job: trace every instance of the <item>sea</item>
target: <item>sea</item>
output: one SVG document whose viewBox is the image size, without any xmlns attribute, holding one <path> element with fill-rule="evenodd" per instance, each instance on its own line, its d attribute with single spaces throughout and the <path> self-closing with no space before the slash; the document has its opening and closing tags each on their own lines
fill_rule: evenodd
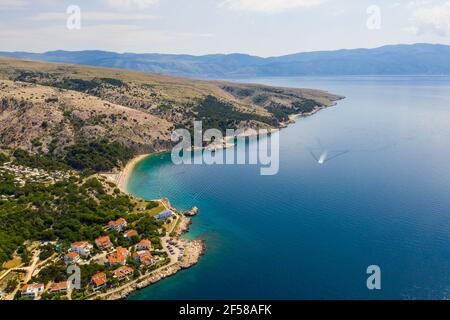
<svg viewBox="0 0 450 320">
<path fill-rule="evenodd" d="M 141 300 L 186 299 L 450 299 L 450 76 L 342 76 L 338 77 L 289 77 L 240 79 L 234 81 L 289 87 L 322 89 L 346 97 L 335 106 L 325 109 L 310 117 L 302 118 L 279 133 L 279 173 L 271 176 L 262 176 L 259 165 L 174 165 L 169 154 L 153 155 L 140 162 L 132 173 L 127 186 L 129 192 L 146 199 L 167 197 L 177 209 L 189 209 L 196 205 L 200 210 L 185 238 L 205 239 L 207 251 L 197 265 L 130 295 L 128 299 Z M 377 266 L 379 289 L 367 286 L 369 266 Z"/>
</svg>

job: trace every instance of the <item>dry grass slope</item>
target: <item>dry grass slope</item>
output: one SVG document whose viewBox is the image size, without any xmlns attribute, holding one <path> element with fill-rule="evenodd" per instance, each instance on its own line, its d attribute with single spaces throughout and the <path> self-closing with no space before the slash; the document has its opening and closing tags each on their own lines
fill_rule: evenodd
<svg viewBox="0 0 450 320">
<path fill-rule="evenodd" d="M 137 153 L 165 149 L 170 143 L 170 133 L 176 127 L 191 128 L 193 120 L 203 120 L 207 127 L 276 127 L 287 118 L 289 114 L 307 112 L 312 108 L 329 106 L 342 97 L 318 90 L 304 89 L 277 88 L 253 84 L 239 84 L 220 81 L 203 81 L 123 70 L 22 60 L 0 57 L 0 141 L 3 147 L 14 148 L 18 147 L 35 152 L 47 152 L 51 148 L 58 152 L 78 141 L 88 141 L 106 138 L 110 141 L 118 142 L 132 149 Z"/>
</svg>

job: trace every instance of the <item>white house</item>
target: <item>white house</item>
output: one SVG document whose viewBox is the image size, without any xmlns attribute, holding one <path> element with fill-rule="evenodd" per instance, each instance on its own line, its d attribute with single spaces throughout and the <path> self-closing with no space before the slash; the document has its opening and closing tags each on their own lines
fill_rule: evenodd
<svg viewBox="0 0 450 320">
<path fill-rule="evenodd" d="M 127 226 L 127 222 L 125 219 L 121 218 L 120 218 L 115 221 L 110 221 L 108 224 L 108 228 L 111 230 L 119 232 L 123 231 Z"/>
<path fill-rule="evenodd" d="M 76 242 L 71 244 L 71 248 L 70 251 L 79 253 L 79 255 L 83 257 L 87 257 L 90 256 L 93 246 L 88 243 L 89 242 L 83 241 L 79 241 L 81 242 Z"/>
<path fill-rule="evenodd" d="M 44 284 L 40 284 L 36 283 L 34 284 L 28 284 L 24 285 L 21 289 L 21 295 L 22 297 L 26 297 L 30 299 L 35 299 L 43 293 L 45 288 Z"/>
<path fill-rule="evenodd" d="M 73 252 L 69 252 L 66 256 L 65 254 L 64 261 L 67 266 L 68 265 L 74 264 L 78 262 L 80 260 L 80 256 L 78 252 L 72 251 Z"/>
<path fill-rule="evenodd" d="M 136 245 L 136 250 L 139 251 L 145 251 L 143 250 L 151 251 L 152 249 L 152 245 L 150 240 L 144 239 L 137 244 Z"/>
</svg>

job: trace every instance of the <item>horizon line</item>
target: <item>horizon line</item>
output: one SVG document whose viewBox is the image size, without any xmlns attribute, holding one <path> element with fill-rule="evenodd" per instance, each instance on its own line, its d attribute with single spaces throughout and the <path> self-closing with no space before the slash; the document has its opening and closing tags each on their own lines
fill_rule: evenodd
<svg viewBox="0 0 450 320">
<path fill-rule="evenodd" d="M 224 53 L 190 54 L 192 53 L 172 53 L 150 52 L 142 52 L 114 51 L 98 49 L 69 50 L 59 49 L 50 50 L 39 52 L 19 50 L 11 51 L 0 51 L 0 53 L 16 53 L 39 54 L 46 54 L 56 52 L 68 52 L 72 53 L 81 52 L 96 52 L 111 53 L 121 55 L 131 54 L 136 55 L 161 55 L 184 56 L 200 57 L 213 56 L 221 56 L 240 55 L 265 59 L 284 57 L 292 55 L 310 53 L 333 52 L 343 51 L 362 50 L 370 50 L 394 46 L 412 46 L 419 45 L 442 46 L 450 47 L 450 44 L 418 42 L 416 43 L 406 43 L 388 44 L 372 47 L 361 47 L 347 48 L 323 50 L 300 51 L 281 55 L 267 56 L 261 56 L 254 54 L 238 52 Z"/>
</svg>

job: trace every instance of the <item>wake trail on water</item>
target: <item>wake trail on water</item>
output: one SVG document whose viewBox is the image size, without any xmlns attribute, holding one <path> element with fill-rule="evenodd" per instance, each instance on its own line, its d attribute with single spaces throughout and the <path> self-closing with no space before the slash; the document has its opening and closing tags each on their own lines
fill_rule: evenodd
<svg viewBox="0 0 450 320">
<path fill-rule="evenodd" d="M 372 148 L 350 149 L 338 150 L 327 147 L 324 146 L 319 138 L 316 138 L 319 147 L 311 147 L 307 148 L 309 152 L 312 157 L 317 163 L 322 165 L 327 162 L 349 153 L 356 153 L 377 152 L 386 150 L 393 147 L 397 145 L 397 142 L 391 142 L 383 145 L 379 147 Z M 321 154 L 318 157 L 317 154 Z"/>
</svg>

